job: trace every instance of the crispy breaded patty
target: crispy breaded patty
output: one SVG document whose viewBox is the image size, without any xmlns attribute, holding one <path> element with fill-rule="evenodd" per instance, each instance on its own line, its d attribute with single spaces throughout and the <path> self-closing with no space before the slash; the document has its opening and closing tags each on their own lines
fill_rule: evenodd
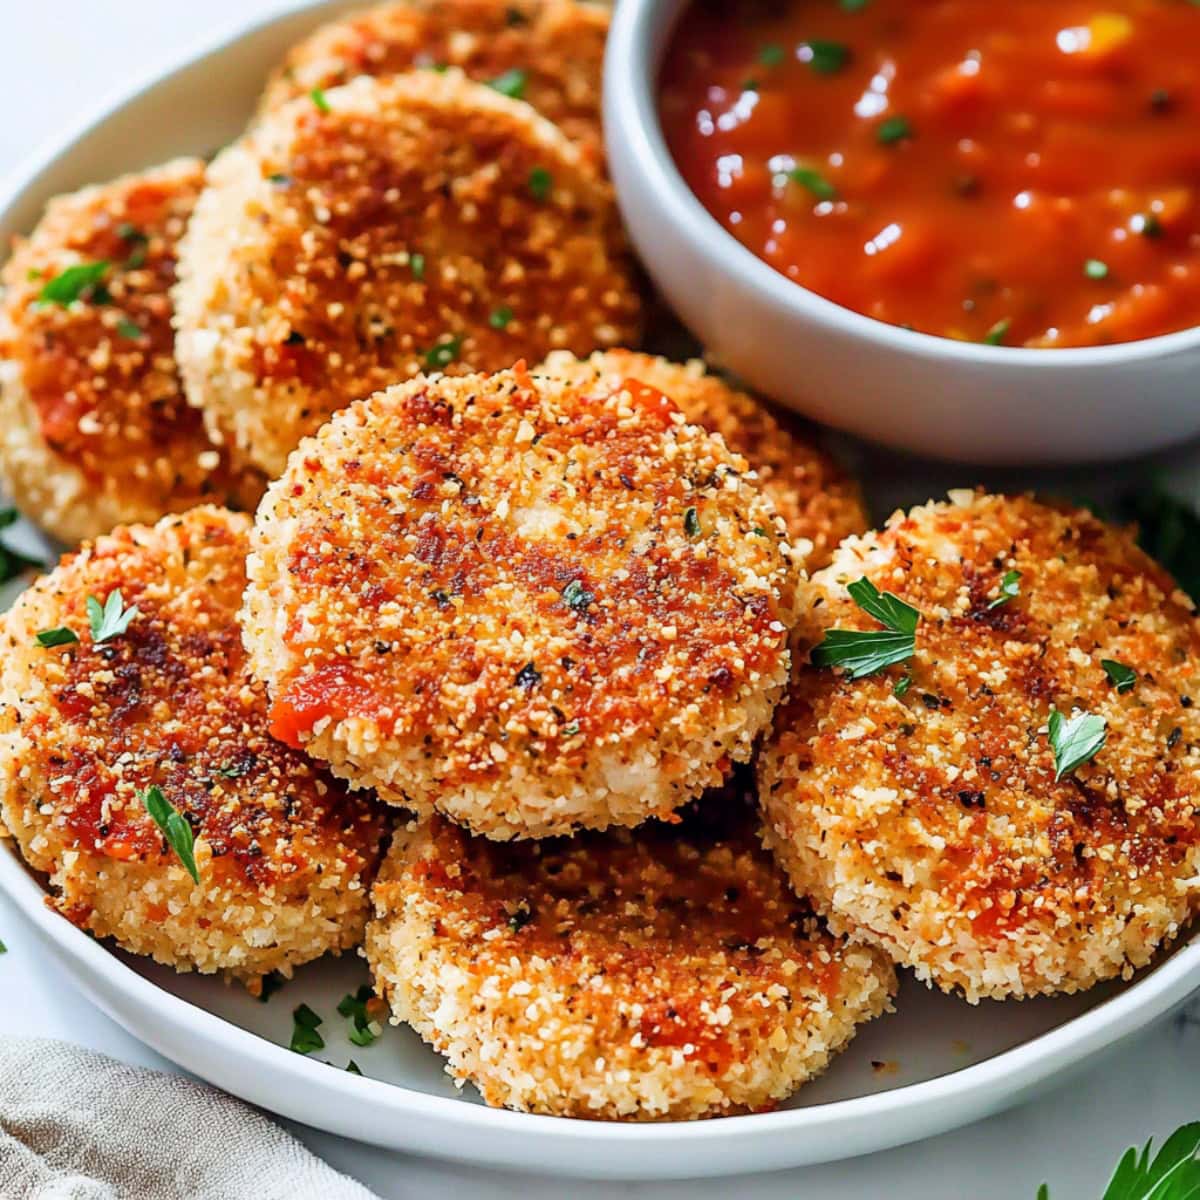
<svg viewBox="0 0 1200 1200">
<path fill-rule="evenodd" d="M 493 370 L 561 347 L 583 352 L 636 337 L 640 310 L 610 189 L 585 168 L 574 145 L 529 107 L 455 73 L 418 72 L 388 80 L 363 78 L 328 93 L 293 101 L 264 119 L 250 135 L 217 158 L 181 251 L 177 349 L 190 399 L 261 468 L 278 475 L 294 445 L 346 404 L 423 371 Z"/>
<path fill-rule="evenodd" d="M 603 153 L 600 107 L 602 66 L 611 11 L 604 5 L 565 0 L 412 0 L 378 5 L 325 25 L 292 49 L 269 81 L 259 108 L 263 113 L 316 88 L 331 89 L 362 75 L 394 75 L 416 68 L 460 68 L 472 79 L 493 84 L 512 97 L 526 101 L 578 143 L 589 161 L 601 162 Z"/>
<path fill-rule="evenodd" d="M 247 675 L 236 614 L 243 589 L 248 518 L 214 508 L 200 508 L 152 526 L 122 527 L 71 555 L 22 595 L 5 619 L 0 699 L 0 809 L 28 864 L 49 874 L 57 909 L 78 926 L 180 970 L 223 971 L 249 982 L 360 942 L 367 913 L 369 885 L 379 858 L 384 820 L 371 804 L 268 735 L 264 690 Z M 143 794 L 155 786 L 194 830 L 197 886 L 144 807 Z M 88 595 L 104 601 L 119 589 L 122 605 L 138 610 L 123 632 L 97 638 L 84 607 Z M 36 635 L 66 628 L 79 640 L 43 646 Z"/>
<path fill-rule="evenodd" d="M 231 470 L 226 454 L 207 436 L 201 417 L 188 407 L 174 361 L 170 289 L 175 281 L 176 249 L 203 182 L 204 166 L 198 159 L 180 159 L 159 168 L 53 200 L 30 238 L 19 240 L 1 276 L 4 292 L 0 312 L 0 475 L 21 508 L 53 535 L 68 543 L 97 535 L 122 522 L 153 521 L 167 512 L 184 510 L 206 499 L 254 507 L 266 482 L 256 473 Z"/>
<path fill-rule="evenodd" d="M 566 352 L 554 352 L 539 370 L 582 380 L 591 378 L 617 384 L 626 378 L 636 379 L 669 395 L 689 420 L 721 435 L 732 450 L 746 458 L 786 525 L 796 554 L 811 571 L 827 564 L 836 546 L 846 537 L 867 530 L 869 522 L 859 487 L 825 452 L 791 432 L 758 400 L 729 386 L 723 379 L 707 373 L 703 362 L 674 363 L 666 359 L 621 349 L 593 353 L 587 360 L 578 360 Z"/>
<path fill-rule="evenodd" d="M 271 691 L 275 734 L 329 764 L 335 772 L 391 801 L 439 811 L 490 837 L 543 836 L 664 816 L 723 779 L 732 761 L 746 761 L 786 682 L 797 576 L 782 526 L 739 458 L 700 426 L 688 425 L 669 399 L 646 385 L 587 389 L 518 368 L 493 375 L 413 380 L 349 407 L 298 449 L 258 510 L 243 623 L 253 669 Z"/>
<path fill-rule="evenodd" d="M 690 807 L 682 826 L 650 822 L 638 829 L 503 845 L 474 837 L 437 816 L 399 831 L 373 892 L 374 910 L 365 946 L 379 991 L 389 999 L 395 1018 L 409 1023 L 448 1060 L 446 1069 L 460 1082 L 472 1081 L 489 1104 L 554 1115 L 627 1120 L 691 1119 L 771 1107 L 824 1068 L 861 1023 L 886 1011 L 895 988 L 894 971 L 882 952 L 833 937 L 793 893 L 757 838 L 757 823 L 740 799 L 723 793 Z"/>
<path fill-rule="evenodd" d="M 880 630 L 848 596 L 847 585 L 864 576 L 920 611 L 912 661 L 854 681 L 837 669 L 802 668 L 760 760 L 760 792 L 775 847 L 801 894 L 811 894 L 834 928 L 874 941 L 925 979 L 972 999 L 1074 991 L 1147 964 L 1157 947 L 1175 938 L 1200 894 L 1200 723 L 1192 702 L 1200 692 L 1200 632 L 1190 604 L 1164 571 L 1137 549 L 1129 532 L 1109 528 L 1087 513 L 1050 507 L 1028 499 L 955 492 L 951 501 L 896 514 L 882 531 L 844 542 L 831 565 L 812 579 L 814 599 L 796 631 L 802 650 L 818 644 L 829 629 Z M 1105 721 L 1106 742 L 1088 762 L 1070 764 L 1096 742 L 1073 737 L 1098 723 Z M 1073 725 L 1050 743 L 1051 710 Z M 912 685 L 894 692 L 907 669 Z"/>
</svg>

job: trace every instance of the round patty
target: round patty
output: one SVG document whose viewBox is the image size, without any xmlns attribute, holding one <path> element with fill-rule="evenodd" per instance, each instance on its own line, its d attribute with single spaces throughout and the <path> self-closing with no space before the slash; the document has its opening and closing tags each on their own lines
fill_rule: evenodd
<svg viewBox="0 0 1200 1200">
<path fill-rule="evenodd" d="M 224 453 L 207 435 L 200 415 L 188 407 L 174 361 L 170 289 L 175 281 L 177 246 L 202 185 L 204 168 L 199 160 L 181 159 L 160 168 L 54 199 L 30 238 L 19 240 L 1 276 L 4 290 L 0 311 L 0 475 L 21 508 L 54 536 L 69 543 L 98 535 L 123 522 L 153 521 L 168 511 L 180 511 L 207 499 L 254 507 L 265 483 L 258 474 L 232 471 Z"/>
<path fill-rule="evenodd" d="M 243 587 L 248 518 L 213 508 L 200 508 L 152 526 L 121 527 L 64 561 L 22 595 L 5 619 L 0 696 L 0 809 L 28 864 L 49 874 L 56 909 L 81 928 L 181 970 L 223 971 L 254 984 L 259 977 L 359 943 L 384 827 L 378 811 L 298 754 L 268 737 L 265 693 L 247 675 L 236 614 Z M 193 830 L 197 884 L 146 808 L 153 787 Z M 89 596 L 110 608 L 108 627 L 95 630 L 86 611 Z M 120 607 L 137 611 L 127 623 L 115 619 Z"/>
<path fill-rule="evenodd" d="M 851 598 L 846 587 L 863 577 L 920 611 L 911 661 L 853 681 L 844 668 L 802 668 L 760 761 L 760 790 L 775 847 L 799 890 L 812 896 L 833 927 L 874 942 L 929 981 L 973 1000 L 1078 990 L 1115 975 L 1128 976 L 1177 935 L 1200 894 L 1200 723 L 1192 699 L 1200 694 L 1200 631 L 1189 603 L 1165 572 L 1137 549 L 1129 533 L 1109 528 L 1087 513 L 1046 506 L 1031 499 L 956 492 L 950 501 L 895 515 L 882 531 L 847 541 L 812 583 L 814 599 L 796 632 L 804 650 L 819 644 L 828 630 L 882 630 Z"/>
<path fill-rule="evenodd" d="M 456 72 L 419 71 L 390 80 L 361 78 L 342 88 L 293 101 L 264 119 L 251 134 L 217 158 L 182 248 L 177 292 L 178 352 L 189 396 L 219 433 L 227 429 L 242 452 L 271 475 L 278 474 L 295 445 L 346 404 L 420 372 L 492 370 L 560 348 L 581 352 L 637 338 L 640 309 L 610 188 L 585 168 L 574 145 L 532 109 Z"/>
<path fill-rule="evenodd" d="M 264 113 L 315 88 L 330 89 L 361 75 L 395 75 L 414 68 L 459 68 L 472 79 L 491 84 L 511 97 L 528 102 L 578 144 L 588 160 L 599 163 L 604 155 L 600 109 L 602 66 L 610 13 L 605 5 L 562 0 L 414 0 L 371 7 L 323 26 L 294 47 L 271 77 L 259 107 Z"/>
<path fill-rule="evenodd" d="M 730 448 L 748 460 L 766 494 L 784 520 L 798 557 L 810 571 L 827 564 L 836 546 L 846 537 L 867 530 L 869 522 L 859 487 L 827 454 L 787 429 L 761 402 L 710 374 L 699 359 L 681 365 L 653 356 L 621 349 L 596 353 L 582 361 L 563 351 L 551 355 L 539 370 L 583 381 L 591 379 L 615 385 L 626 379 L 635 379 L 669 395 L 687 419 L 721 435 Z"/>
<path fill-rule="evenodd" d="M 244 623 L 253 669 L 270 686 L 275 733 L 386 800 L 439 810 L 488 837 L 543 836 L 665 815 L 723 779 L 732 761 L 746 761 L 787 680 L 796 573 L 781 525 L 740 459 L 701 427 L 688 425 L 668 398 L 643 385 L 589 391 L 517 368 L 493 375 L 411 381 L 352 406 L 302 445 L 265 499 L 257 517 Z"/>
<path fill-rule="evenodd" d="M 375 889 L 365 949 L 380 992 L 390 1001 L 395 1018 L 409 1023 L 448 1060 L 446 1069 L 460 1082 L 473 1082 L 489 1104 L 554 1115 L 627 1120 L 691 1119 L 770 1107 L 825 1068 L 862 1022 L 885 1012 L 895 988 L 894 972 L 882 952 L 833 938 L 795 895 L 758 840 L 756 823 L 737 797 L 713 796 L 690 808 L 682 825 L 647 824 L 636 830 L 504 845 L 473 837 L 437 816 L 399 831 Z"/>
</svg>

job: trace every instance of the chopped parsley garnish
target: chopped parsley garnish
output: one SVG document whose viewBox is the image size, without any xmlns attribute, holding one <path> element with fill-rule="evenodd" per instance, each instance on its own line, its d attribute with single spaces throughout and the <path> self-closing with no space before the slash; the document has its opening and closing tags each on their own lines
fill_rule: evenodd
<svg viewBox="0 0 1200 1200">
<path fill-rule="evenodd" d="M 1095 259 L 1087 259 L 1084 265 L 1084 273 L 1087 278 L 1094 280 L 1102 280 L 1108 277 L 1109 271 L 1108 265 L 1101 260 Z"/>
<path fill-rule="evenodd" d="M 826 40 L 810 40 L 802 43 L 800 58 L 814 71 L 820 74 L 834 74 L 844 66 L 849 57 L 849 50 L 844 44 Z"/>
<path fill-rule="evenodd" d="M 512 309 L 507 306 L 502 306 L 491 313 L 489 317 L 489 324 L 493 329 L 502 330 L 506 328 L 511 322 L 514 315 Z"/>
<path fill-rule="evenodd" d="M 346 1072 L 360 1076 L 364 1075 L 362 1071 L 354 1060 L 350 1059 L 345 1069 Z"/>
<path fill-rule="evenodd" d="M 309 94 L 312 101 L 318 110 L 323 113 L 329 113 L 331 109 L 324 91 L 320 87 L 316 87 L 311 90 Z"/>
<path fill-rule="evenodd" d="M 550 172 L 544 167 L 534 167 L 530 173 L 528 183 L 530 193 L 537 201 L 545 201 L 550 197 L 553 186 L 553 178 Z"/>
<path fill-rule="evenodd" d="M 913 678 L 911 674 L 905 674 L 898 679 L 893 688 L 893 695 L 897 698 L 902 698 L 909 690 L 913 683 Z"/>
<path fill-rule="evenodd" d="M 504 72 L 500 75 L 489 81 L 489 86 L 501 94 L 514 99 L 522 99 L 528 79 L 528 72 L 517 67 Z"/>
<path fill-rule="evenodd" d="M 1054 755 L 1056 781 L 1092 759 L 1105 745 L 1107 733 L 1106 718 L 1085 712 L 1077 712 L 1067 719 L 1056 709 L 1051 709 L 1048 721 L 1048 740 Z"/>
<path fill-rule="evenodd" d="M 367 1007 L 374 994 L 370 985 L 361 985 L 355 993 L 344 996 L 337 1006 L 337 1011 L 344 1017 L 351 1020 L 352 1026 L 347 1035 L 352 1043 L 361 1047 L 369 1046 L 381 1036 L 382 1028 L 379 1023 L 371 1019 Z"/>
<path fill-rule="evenodd" d="M 772 67 L 780 65 L 784 62 L 786 55 L 782 46 L 772 43 L 763 46 L 759 51 L 758 60 L 764 66 Z"/>
<path fill-rule="evenodd" d="M 596 598 L 594 594 L 587 590 L 579 580 L 571 580 L 563 590 L 561 596 L 564 604 L 575 612 L 580 614 L 585 613 Z"/>
<path fill-rule="evenodd" d="M 291 178 L 287 173 L 278 172 L 271 174 L 268 178 L 270 182 L 278 186 L 285 186 L 291 183 Z"/>
<path fill-rule="evenodd" d="M 13 548 L 0 538 L 0 583 L 7 583 L 27 570 L 43 568 L 46 564 L 40 560 L 32 558 Z M 10 527 L 20 518 L 16 508 L 0 508 L 0 530 Z"/>
<path fill-rule="evenodd" d="M 757 92 L 760 86 L 758 80 L 754 78 L 748 78 L 741 83 L 741 90 L 744 92 Z"/>
<path fill-rule="evenodd" d="M 38 302 L 43 304 L 54 303 L 64 308 L 84 298 L 95 298 L 103 277 L 110 267 L 108 259 L 96 262 L 79 264 L 67 268 L 44 285 L 38 296 Z"/>
<path fill-rule="evenodd" d="M 278 972 L 273 971 L 261 977 L 260 990 L 258 997 L 259 1003 L 267 1003 L 275 993 L 283 987 L 286 981 Z"/>
<path fill-rule="evenodd" d="M 1156 239 L 1162 235 L 1162 225 L 1158 218 L 1152 213 L 1141 213 L 1135 215 L 1130 222 L 1130 228 L 1136 233 L 1149 239 Z"/>
<path fill-rule="evenodd" d="M 826 178 L 817 171 L 811 168 L 797 166 L 788 173 L 790 179 L 802 185 L 818 198 L 824 200 L 830 200 L 836 198 L 837 190 Z"/>
<path fill-rule="evenodd" d="M 78 636 L 70 629 L 65 626 L 38 632 L 35 640 L 43 647 L 50 648 L 79 642 Z"/>
<path fill-rule="evenodd" d="M 1171 1135 L 1151 1160 L 1153 1139 L 1149 1140 L 1139 1153 L 1136 1147 L 1130 1147 L 1122 1157 L 1103 1194 L 1102 1200 L 1185 1200 L 1200 1193 L 1200 1121 L 1182 1126 Z M 1049 1186 L 1044 1183 L 1038 1189 L 1037 1200 L 1050 1200 Z"/>
<path fill-rule="evenodd" d="M 876 134 L 878 142 L 884 145 L 890 145 L 911 137 L 913 133 L 910 121 L 905 116 L 895 116 L 885 120 L 878 126 Z"/>
<path fill-rule="evenodd" d="M 138 610 L 135 606 L 124 610 L 121 589 L 114 589 L 102 604 L 95 596 L 89 595 L 86 599 L 86 605 L 93 642 L 99 644 L 124 634 L 132 621 L 138 614 Z"/>
<path fill-rule="evenodd" d="M 1001 606 L 1018 596 L 1020 592 L 1020 585 L 1021 573 L 1016 570 L 1010 570 L 1005 573 L 1000 582 L 998 596 L 987 605 L 989 611 Z"/>
<path fill-rule="evenodd" d="M 568 738 L 576 736 L 580 733 L 580 726 L 578 722 L 572 722 L 561 729 L 561 736 Z"/>
<path fill-rule="evenodd" d="M 0 941 L 0 955 L 6 954 L 8 952 L 6 946 L 3 941 Z"/>
<path fill-rule="evenodd" d="M 141 338 L 143 335 L 143 331 L 137 324 L 128 318 L 122 317 L 118 322 L 116 327 L 118 334 L 127 339 L 134 340 Z"/>
<path fill-rule="evenodd" d="M 1002 344 L 1011 327 L 1011 319 L 1003 318 L 995 323 L 987 332 L 982 340 L 985 344 L 997 346 Z"/>
<path fill-rule="evenodd" d="M 424 255 L 419 253 L 410 254 L 409 265 L 414 279 L 422 282 L 425 278 L 426 260 Z"/>
<path fill-rule="evenodd" d="M 136 226 L 128 222 L 124 222 L 117 226 L 116 232 L 122 240 L 132 244 L 132 249 L 125 263 L 126 268 L 137 269 L 144 265 L 147 255 L 146 248 L 149 240 L 146 234 Z"/>
<path fill-rule="evenodd" d="M 1101 659 L 1101 665 L 1110 683 L 1122 694 L 1129 692 L 1135 686 L 1137 679 L 1137 674 L 1132 668 L 1116 660 Z"/>
<path fill-rule="evenodd" d="M 871 0 L 839 0 L 839 5 L 842 10 L 848 12 L 856 12 L 861 11 L 866 8 Z"/>
<path fill-rule="evenodd" d="M 696 507 L 689 507 L 685 512 L 683 522 L 685 532 L 688 537 L 693 538 L 700 536 L 701 532 L 701 525 Z"/>
<path fill-rule="evenodd" d="M 317 1031 L 318 1027 L 323 1023 L 323 1019 L 304 1003 L 293 1010 L 293 1020 L 294 1024 L 289 1049 L 300 1054 L 308 1054 L 326 1047 L 322 1037 Z"/>
<path fill-rule="evenodd" d="M 138 798 L 162 833 L 167 842 L 197 885 L 200 881 L 194 854 L 194 836 L 190 825 L 165 797 L 160 788 L 155 785 L 138 794 Z"/>
<path fill-rule="evenodd" d="M 424 360 L 426 366 L 435 369 L 445 368 L 456 360 L 461 349 L 464 339 L 461 335 L 445 336 L 425 353 Z"/>
<path fill-rule="evenodd" d="M 830 629 L 811 655 L 812 664 L 819 667 L 842 667 L 849 679 L 857 679 L 877 673 L 892 665 L 910 660 L 915 655 L 915 634 L 921 613 L 891 593 L 882 593 L 864 576 L 848 586 L 849 595 L 861 609 L 880 622 L 885 628 L 879 631 L 867 631 Z"/>
</svg>

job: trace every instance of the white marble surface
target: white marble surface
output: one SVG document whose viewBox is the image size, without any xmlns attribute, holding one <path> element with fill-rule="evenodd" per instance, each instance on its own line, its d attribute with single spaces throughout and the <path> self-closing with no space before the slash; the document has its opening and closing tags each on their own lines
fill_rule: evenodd
<svg viewBox="0 0 1200 1200">
<path fill-rule="evenodd" d="M 804 1200 L 814 1196 L 842 1200 L 958 1200 L 965 1195 L 983 1200 L 1032 1200 L 1040 1181 L 1050 1180 L 1054 1200 L 1089 1200 L 1097 1196 L 1124 1146 L 1200 1116 L 1200 1003 L 1191 1020 L 1183 1015 L 1131 1043 L 1041 1100 L 953 1134 L 869 1158 L 783 1174 L 661 1185 L 586 1184 L 470 1170 L 390 1154 L 304 1128 L 295 1130 L 315 1151 L 388 1198 L 471 1193 L 482 1198 L 521 1197 L 530 1200 L 627 1196 L 658 1200 L 709 1200 L 737 1194 L 750 1200 Z M 94 101 L 211 34 L 287 4 L 257 0 L 0 0 L 0 172 L 7 171 L 46 137 L 83 114 Z M 0 1036 L 22 1034 L 63 1037 L 126 1059 L 166 1069 L 170 1066 L 93 1009 L 38 952 L 31 931 L 6 899 L 0 896 L 0 936 L 10 951 L 0 957 Z"/>
</svg>

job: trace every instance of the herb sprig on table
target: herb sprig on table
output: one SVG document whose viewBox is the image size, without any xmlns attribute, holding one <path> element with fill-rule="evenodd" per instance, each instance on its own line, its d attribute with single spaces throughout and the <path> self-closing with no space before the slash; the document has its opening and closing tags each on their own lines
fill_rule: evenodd
<svg viewBox="0 0 1200 1200">
<path fill-rule="evenodd" d="M 1100 1200 L 1193 1200 L 1200 1195 L 1200 1121 L 1182 1126 L 1171 1135 L 1152 1158 L 1153 1138 L 1139 1150 L 1131 1146 L 1121 1159 Z M 1037 1191 L 1037 1200 L 1055 1200 L 1047 1184 L 1043 1183 Z"/>
</svg>

